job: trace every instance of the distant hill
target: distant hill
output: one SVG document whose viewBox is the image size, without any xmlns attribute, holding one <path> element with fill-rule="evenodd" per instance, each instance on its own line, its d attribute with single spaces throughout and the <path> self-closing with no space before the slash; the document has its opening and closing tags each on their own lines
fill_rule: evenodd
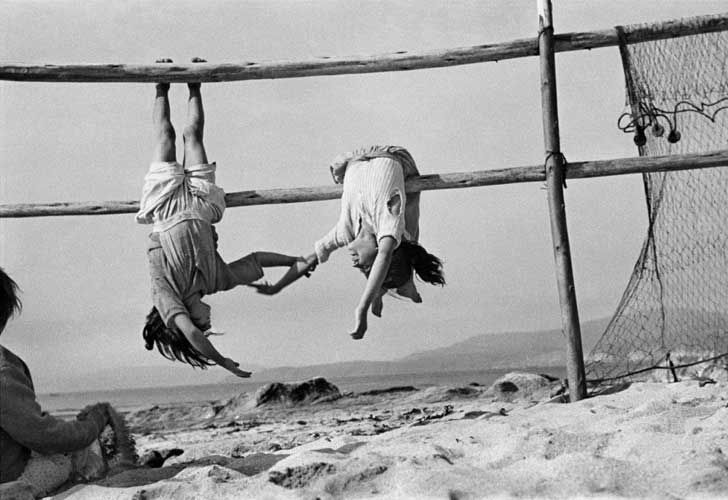
<svg viewBox="0 0 728 500">
<path fill-rule="evenodd" d="M 189 365 L 168 362 L 162 366 L 147 366 L 123 368 L 112 368 L 76 376 L 67 377 L 62 380 L 55 380 L 45 379 L 42 371 L 38 371 L 38 376 L 34 373 L 34 379 L 37 387 L 49 388 L 43 392 L 101 391 L 134 388 L 169 387 L 187 385 L 199 385 L 221 383 L 228 378 L 228 372 L 217 369 L 202 370 L 198 369 L 192 369 Z"/>
<path fill-rule="evenodd" d="M 565 366 L 565 341 L 560 329 L 532 332 L 515 332 L 479 335 L 446 347 L 420 352 L 392 361 L 354 361 L 296 367 L 278 367 L 274 368 L 252 367 L 253 375 L 251 381 L 271 381 L 302 380 L 317 376 L 333 378 L 414 373 L 480 370 L 486 368 L 513 368 Z M 63 392 L 80 387 L 85 391 L 212 384 L 241 381 L 222 370 L 216 369 L 205 370 L 193 369 L 180 363 L 165 363 L 164 365 L 108 369 L 65 379 L 61 381 L 41 380 L 40 386 Z M 607 319 L 582 323 L 582 339 L 585 355 L 593 347 L 608 323 Z"/>
<path fill-rule="evenodd" d="M 452 369 L 448 367 L 465 365 L 464 369 L 476 369 L 488 366 L 495 368 L 503 368 L 533 366 L 563 366 L 565 362 L 565 339 L 560 328 L 533 332 L 515 332 L 479 335 L 447 347 L 416 353 L 401 359 L 400 362 L 410 364 L 416 363 L 436 369 Z M 585 354 L 595 345 L 608 323 L 608 318 L 582 323 L 581 328 L 583 349 Z"/>
<path fill-rule="evenodd" d="M 356 361 L 298 367 L 282 367 L 267 369 L 255 372 L 251 380 L 299 380 L 317 376 L 334 378 L 343 377 L 433 372 L 478 370 L 486 368 L 515 368 L 561 366 L 565 366 L 565 340 L 560 329 L 530 332 L 515 332 L 479 335 L 446 347 L 420 352 L 392 361 Z M 608 324 L 608 318 L 585 322 L 581 325 L 583 350 L 586 355 L 596 343 Z"/>
</svg>

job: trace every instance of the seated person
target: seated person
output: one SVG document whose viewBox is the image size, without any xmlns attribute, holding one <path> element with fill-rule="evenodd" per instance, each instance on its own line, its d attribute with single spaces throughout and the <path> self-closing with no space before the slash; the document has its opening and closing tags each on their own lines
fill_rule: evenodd
<svg viewBox="0 0 728 500">
<path fill-rule="evenodd" d="M 99 451 L 98 439 L 109 418 L 109 404 L 101 403 L 88 407 L 80 413 L 76 421 L 64 421 L 43 412 L 37 400 L 29 369 L 23 360 L 0 344 L 0 484 L 18 480 L 28 483 L 35 497 L 47 494 L 70 479 L 81 477 L 86 478 L 91 468 L 99 469 L 100 464 L 89 465 L 90 445 Z M 0 267 L 0 334 L 2 333 L 10 317 L 21 310 L 21 303 L 17 295 L 18 286 Z M 100 461 L 100 455 L 94 454 L 95 460 Z"/>
</svg>

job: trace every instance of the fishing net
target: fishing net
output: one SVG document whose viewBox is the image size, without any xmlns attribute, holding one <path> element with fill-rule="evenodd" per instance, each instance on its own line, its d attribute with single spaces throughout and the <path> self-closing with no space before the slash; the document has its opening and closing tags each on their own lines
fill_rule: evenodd
<svg viewBox="0 0 728 500">
<path fill-rule="evenodd" d="M 665 173 L 643 174 L 648 214 L 648 231 L 641 252 L 620 303 L 605 332 L 587 359 L 587 379 L 592 382 L 646 378 L 655 368 L 685 367 L 712 360 L 725 363 L 728 355 L 728 168 L 718 167 Z M 642 34 L 656 28 L 653 24 L 617 29 L 625 75 L 629 111 L 620 118 L 619 128 L 634 135 L 641 156 L 696 153 L 728 149 L 728 31 L 714 32 L 656 41 L 642 41 Z M 714 23 L 716 18 L 706 18 L 701 23 Z"/>
</svg>

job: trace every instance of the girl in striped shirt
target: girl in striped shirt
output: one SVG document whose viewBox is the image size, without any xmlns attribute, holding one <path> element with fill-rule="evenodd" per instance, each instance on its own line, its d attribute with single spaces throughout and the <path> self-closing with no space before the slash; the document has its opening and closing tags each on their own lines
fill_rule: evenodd
<svg viewBox="0 0 728 500">
<path fill-rule="evenodd" d="M 407 194 L 405 190 L 405 180 L 420 175 L 408 150 L 397 146 L 373 146 L 336 157 L 330 168 L 334 182 L 343 184 L 340 215 L 337 224 L 322 238 L 315 242 L 315 253 L 306 259 L 311 265 L 326 262 L 331 252 L 346 245 L 354 266 L 366 275 L 367 283 L 355 311 L 355 326 L 350 335 L 357 340 L 363 338 L 367 328 L 368 311 L 371 307 L 374 316 L 381 317 L 382 307 L 382 296 L 390 290 L 417 303 L 422 301 L 413 281 L 414 272 L 425 282 L 438 285 L 445 285 L 441 261 L 418 244 L 419 234 L 419 193 Z M 292 281 L 290 276 L 275 285 L 254 285 L 260 293 L 275 294 Z"/>
</svg>

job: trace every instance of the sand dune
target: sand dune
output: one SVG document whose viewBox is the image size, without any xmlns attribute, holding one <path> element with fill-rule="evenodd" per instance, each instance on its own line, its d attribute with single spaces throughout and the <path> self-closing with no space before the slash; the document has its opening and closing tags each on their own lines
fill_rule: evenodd
<svg viewBox="0 0 728 500">
<path fill-rule="evenodd" d="M 374 498 L 399 499 L 421 498 L 464 499 L 487 498 L 728 498 L 728 382 L 706 383 L 692 379 L 673 384 L 639 382 L 571 405 L 548 402 L 560 384 L 535 375 L 513 374 L 492 387 L 444 387 L 419 390 L 408 388 L 366 395 L 346 395 L 322 403 L 298 405 L 283 401 L 256 406 L 251 395 L 218 404 L 215 409 L 175 408 L 167 415 L 157 409 L 130 416 L 140 452 L 178 448 L 185 452 L 168 460 L 163 468 L 129 470 L 93 484 L 79 485 L 55 497 L 70 499 L 198 499 Z"/>
</svg>

